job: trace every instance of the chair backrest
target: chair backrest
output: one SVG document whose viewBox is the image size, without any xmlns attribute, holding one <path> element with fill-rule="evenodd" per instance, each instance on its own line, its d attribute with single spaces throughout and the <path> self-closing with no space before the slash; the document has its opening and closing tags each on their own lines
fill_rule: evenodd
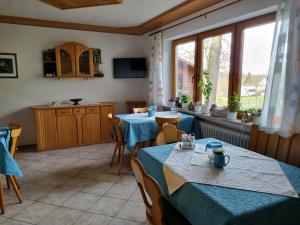
<svg viewBox="0 0 300 225">
<path fill-rule="evenodd" d="M 18 144 L 20 137 L 22 129 L 19 125 L 11 123 L 10 125 L 9 123 L 9 127 L 11 130 L 10 147 L 10 152 L 13 157 L 15 158 L 16 153 Z"/>
<path fill-rule="evenodd" d="M 163 208 L 161 191 L 159 186 L 157 182 L 152 177 L 145 173 L 145 171 L 140 161 L 135 158 L 131 158 L 131 165 L 139 188 L 145 205 L 146 207 L 146 214 L 148 222 L 152 225 L 163 225 Z M 151 203 L 148 200 L 147 196 L 149 196 Z"/>
<path fill-rule="evenodd" d="M 114 141 L 118 142 L 123 144 L 123 140 L 121 128 L 120 126 L 120 122 L 121 122 L 119 118 L 112 116 L 111 120 L 112 122 L 112 132 Z"/>
<path fill-rule="evenodd" d="M 157 145 L 161 145 L 178 142 L 179 141 L 181 140 L 181 135 L 185 133 L 184 132 L 180 130 L 179 130 L 172 124 L 165 124 L 163 127 L 162 131 L 160 132 L 159 133 L 156 138 L 156 143 Z"/>
<path fill-rule="evenodd" d="M 136 113 L 144 113 L 148 112 L 148 108 L 133 108 L 133 112 Z"/>
<path fill-rule="evenodd" d="M 128 113 L 133 113 L 133 108 L 139 108 L 146 107 L 147 105 L 146 101 L 128 101 L 126 102 L 127 108 Z"/>
<path fill-rule="evenodd" d="M 180 117 L 167 118 L 161 117 L 155 117 L 156 122 L 158 126 L 158 130 L 159 132 L 162 131 L 163 127 L 163 126 L 165 123 L 169 124 L 173 124 L 177 128 L 180 121 Z"/>
<path fill-rule="evenodd" d="M 248 147 L 251 150 L 278 160 L 285 163 L 298 167 L 300 167 L 300 134 L 295 134 L 291 137 L 288 138 L 282 137 L 276 134 L 268 134 L 263 131 L 261 131 L 257 125 L 252 125 L 250 135 Z"/>
</svg>

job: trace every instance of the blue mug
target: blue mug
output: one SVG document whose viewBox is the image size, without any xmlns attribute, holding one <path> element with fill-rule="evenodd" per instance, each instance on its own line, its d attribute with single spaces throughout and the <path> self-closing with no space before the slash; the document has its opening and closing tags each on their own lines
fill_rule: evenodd
<svg viewBox="0 0 300 225">
<path fill-rule="evenodd" d="M 152 117 L 155 116 L 155 111 L 153 109 L 149 108 L 148 109 L 148 117 Z"/>
<path fill-rule="evenodd" d="M 214 167 L 222 169 L 224 167 L 230 162 L 230 157 L 227 155 L 222 154 L 224 153 L 214 153 Z M 227 158 L 227 162 L 225 162 L 225 158 Z"/>
</svg>

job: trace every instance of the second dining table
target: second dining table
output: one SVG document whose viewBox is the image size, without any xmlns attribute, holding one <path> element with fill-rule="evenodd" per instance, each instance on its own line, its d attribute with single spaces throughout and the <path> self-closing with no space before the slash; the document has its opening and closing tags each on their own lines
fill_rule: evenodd
<svg viewBox="0 0 300 225">
<path fill-rule="evenodd" d="M 155 117 L 173 118 L 179 116 L 180 120 L 178 128 L 186 133 L 195 133 L 196 138 L 200 138 L 200 130 L 198 121 L 196 117 L 192 115 L 181 113 L 173 113 L 170 111 L 164 111 L 160 112 L 156 112 L 154 116 L 148 117 L 148 113 L 124 114 L 114 115 L 121 120 L 121 128 L 123 136 L 124 141 L 128 150 L 133 150 L 137 143 L 145 142 L 150 140 L 154 140 L 156 138 L 158 131 L 158 127 L 155 120 Z"/>
</svg>

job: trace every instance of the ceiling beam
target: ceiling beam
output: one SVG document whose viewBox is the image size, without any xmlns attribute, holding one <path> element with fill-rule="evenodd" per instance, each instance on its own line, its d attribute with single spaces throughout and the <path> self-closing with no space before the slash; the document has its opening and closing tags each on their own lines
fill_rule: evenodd
<svg viewBox="0 0 300 225">
<path fill-rule="evenodd" d="M 76 30 L 113 33 L 135 35 L 142 35 L 149 32 L 189 15 L 198 11 L 206 8 L 224 0 L 188 0 L 183 3 L 157 16 L 142 24 L 137 26 L 123 27 L 116 27 L 96 25 L 76 23 L 64 22 L 49 20 L 36 19 L 30 18 L 10 16 L 0 15 L 0 23 L 18 24 L 25 25 L 35 26 L 56 28 Z"/>
<path fill-rule="evenodd" d="M 88 0 L 90 1 L 84 0 L 39 0 L 47 4 L 63 10 L 68 9 L 82 8 L 86 7 L 101 6 L 105 5 L 122 4 L 123 0 Z"/>
</svg>

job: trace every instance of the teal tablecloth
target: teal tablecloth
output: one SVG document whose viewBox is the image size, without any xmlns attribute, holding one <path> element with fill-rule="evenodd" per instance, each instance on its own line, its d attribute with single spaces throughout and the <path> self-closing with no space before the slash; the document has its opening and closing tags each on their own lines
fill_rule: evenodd
<svg viewBox="0 0 300 225">
<path fill-rule="evenodd" d="M 141 142 L 148 141 L 156 138 L 158 128 L 154 117 L 147 117 L 147 113 L 141 113 L 137 114 L 125 114 L 116 115 L 116 117 L 120 118 L 121 122 L 121 127 L 123 135 L 124 140 L 128 149 L 131 150 L 135 147 L 136 143 Z M 196 133 L 196 139 L 200 137 L 200 131 L 199 124 L 197 118 L 192 115 L 180 113 L 177 114 L 181 119 L 179 125 L 179 129 L 187 133 Z M 165 112 L 158 112 L 157 115 L 160 116 L 165 116 L 172 115 L 167 111 Z M 137 118 L 133 118 L 137 115 Z"/>
<path fill-rule="evenodd" d="M 143 165 L 147 173 L 154 177 L 161 187 L 164 197 L 183 215 L 194 225 L 300 225 L 300 199 L 262 193 L 240 190 L 217 186 L 193 183 L 186 183 L 179 189 L 171 195 L 168 194 L 166 182 L 163 173 L 163 164 L 166 160 L 171 152 L 174 144 L 168 145 L 145 148 L 139 151 L 138 158 Z M 280 165 L 298 194 L 300 194 L 300 169 L 280 162 Z M 206 143 L 215 139 L 203 139 L 196 142 Z"/>
<path fill-rule="evenodd" d="M 18 176 L 23 176 L 17 164 L 11 155 L 9 151 L 10 131 L 10 129 L 8 128 L 0 128 L 0 174 Z"/>
</svg>

